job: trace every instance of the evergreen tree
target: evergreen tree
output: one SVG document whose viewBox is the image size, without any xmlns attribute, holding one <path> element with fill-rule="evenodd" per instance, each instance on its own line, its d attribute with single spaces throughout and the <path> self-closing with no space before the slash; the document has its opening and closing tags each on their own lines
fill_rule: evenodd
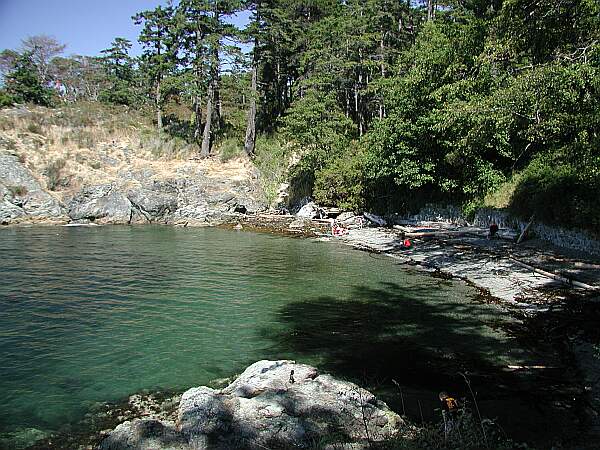
<svg viewBox="0 0 600 450">
<path fill-rule="evenodd" d="M 39 78 L 38 71 L 33 59 L 31 52 L 25 52 L 19 55 L 14 63 L 14 68 L 5 78 L 6 92 L 12 97 L 15 102 L 30 102 L 45 106 L 51 106 L 53 93 L 52 90 L 44 86 Z"/>
<path fill-rule="evenodd" d="M 117 36 L 109 48 L 101 51 L 103 55 L 102 59 L 108 81 L 108 87 L 100 92 L 100 100 L 110 103 L 128 105 L 134 105 L 137 101 L 137 95 L 134 77 L 135 77 L 134 61 L 129 55 L 129 50 L 131 47 L 131 41 Z"/>
<path fill-rule="evenodd" d="M 239 9 L 240 3 L 236 0 L 217 1 L 213 0 L 182 0 L 179 5 L 177 13 L 178 32 L 181 49 L 185 59 L 189 64 L 194 77 L 194 104 L 196 128 L 194 135 L 199 140 L 201 103 L 200 97 L 203 92 L 206 97 L 205 116 L 201 142 L 201 156 L 205 157 L 209 156 L 214 138 L 221 125 L 222 115 L 222 105 L 220 97 L 220 61 L 223 53 L 230 49 L 222 44 L 224 39 L 236 36 L 239 30 L 224 21 Z"/>
<path fill-rule="evenodd" d="M 177 48 L 174 36 L 171 31 L 173 28 L 173 16 L 174 12 L 171 6 L 164 8 L 159 6 L 153 10 L 145 11 L 139 13 L 133 17 L 136 24 L 144 24 L 139 40 L 145 49 L 142 59 L 145 71 L 147 75 L 152 81 L 158 129 L 162 131 L 163 125 L 162 115 L 163 103 L 161 88 L 161 83 L 166 74 L 174 69 L 176 62 L 176 58 Z"/>
</svg>

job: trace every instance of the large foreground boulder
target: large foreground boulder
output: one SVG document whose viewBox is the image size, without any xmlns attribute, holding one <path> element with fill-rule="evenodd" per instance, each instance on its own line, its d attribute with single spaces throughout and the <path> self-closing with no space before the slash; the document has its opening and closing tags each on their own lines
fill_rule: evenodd
<svg viewBox="0 0 600 450">
<path fill-rule="evenodd" d="M 133 449 L 215 449 L 314 448 L 316 444 L 326 442 L 333 446 L 351 442 L 354 448 L 367 448 L 369 443 L 385 441 L 394 438 L 404 425 L 403 420 L 369 392 L 352 383 L 335 379 L 329 375 L 320 375 L 314 367 L 283 360 L 279 361 L 260 361 L 250 366 L 232 383 L 221 391 L 205 387 L 193 388 L 184 393 L 179 405 L 177 423 L 148 419 L 139 419 L 121 424 L 106 437 L 99 447 L 104 450 Z"/>
</svg>

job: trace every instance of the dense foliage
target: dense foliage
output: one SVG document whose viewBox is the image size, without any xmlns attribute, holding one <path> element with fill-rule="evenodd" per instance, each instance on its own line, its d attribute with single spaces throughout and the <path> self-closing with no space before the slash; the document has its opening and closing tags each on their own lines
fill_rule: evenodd
<svg viewBox="0 0 600 450">
<path fill-rule="evenodd" d="M 67 101 L 86 99 L 154 108 L 157 129 L 197 143 L 200 155 L 208 156 L 221 146 L 230 155 L 242 148 L 258 161 L 272 161 L 264 152 L 276 148 L 280 166 L 287 170 L 290 160 L 298 161 L 288 169 L 294 196 L 311 195 L 322 204 L 354 209 L 370 208 L 383 212 L 415 209 L 427 201 L 461 204 L 468 212 L 482 205 L 508 207 L 520 215 L 600 232 L 600 36 L 600 4 L 595 0 L 449 0 L 445 1 L 335 0 L 287 0 L 249 1 L 182 0 L 138 14 L 132 19 L 141 26 L 142 57 L 129 57 L 129 42 L 118 37 L 100 58 L 55 56 L 61 46 L 49 38 L 35 40 L 29 73 L 36 67 L 42 91 L 19 94 L 14 86 L 33 86 L 33 81 L 22 78 L 22 53 L 6 51 L 0 55 L 0 63 L 14 91 L 0 94 L 0 102 L 23 101 L 44 102 L 43 89 L 58 81 L 60 95 Z M 232 25 L 231 17 L 243 10 L 250 11 L 250 23 L 242 30 Z"/>
</svg>

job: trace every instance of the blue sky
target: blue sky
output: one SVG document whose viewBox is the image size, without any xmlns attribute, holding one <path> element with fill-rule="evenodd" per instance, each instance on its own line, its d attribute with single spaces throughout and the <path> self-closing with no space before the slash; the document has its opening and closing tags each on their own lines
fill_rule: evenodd
<svg viewBox="0 0 600 450">
<path fill-rule="evenodd" d="M 107 48 L 116 36 L 125 37 L 133 42 L 132 55 L 138 55 L 141 50 L 137 40 L 140 28 L 133 23 L 131 16 L 142 10 L 152 9 L 159 5 L 166 5 L 168 0 L 0 0 L 0 50 L 7 48 L 16 49 L 20 46 L 21 40 L 29 36 L 45 34 L 54 37 L 60 42 L 67 45 L 64 54 L 98 55 L 101 50 Z M 248 14 L 243 14 L 232 21 L 239 25 L 247 23 Z"/>
</svg>

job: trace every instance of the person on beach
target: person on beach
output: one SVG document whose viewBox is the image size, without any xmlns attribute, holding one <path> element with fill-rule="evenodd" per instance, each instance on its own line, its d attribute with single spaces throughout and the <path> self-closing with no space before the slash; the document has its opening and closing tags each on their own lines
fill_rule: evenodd
<svg viewBox="0 0 600 450">
<path fill-rule="evenodd" d="M 448 392 L 442 391 L 439 395 L 439 399 L 441 403 L 442 409 L 442 414 L 444 422 L 444 429 L 445 437 L 447 438 L 449 433 L 455 428 L 457 424 L 459 407 L 458 401 L 454 398 L 448 395 Z"/>
<path fill-rule="evenodd" d="M 496 237 L 497 233 L 499 229 L 498 225 L 496 223 L 492 223 L 489 228 L 488 235 L 488 239 L 492 239 L 492 238 Z"/>
<path fill-rule="evenodd" d="M 400 236 L 400 239 L 401 243 L 399 248 L 402 250 L 406 250 L 411 248 L 412 247 L 412 243 L 409 238 L 407 238 L 405 233 L 403 231 Z"/>
<path fill-rule="evenodd" d="M 338 226 L 336 221 L 334 220 L 336 219 L 331 219 L 331 230 L 332 236 L 337 237 L 343 236 L 347 234 L 348 234 L 348 230 L 345 228 Z"/>
</svg>

